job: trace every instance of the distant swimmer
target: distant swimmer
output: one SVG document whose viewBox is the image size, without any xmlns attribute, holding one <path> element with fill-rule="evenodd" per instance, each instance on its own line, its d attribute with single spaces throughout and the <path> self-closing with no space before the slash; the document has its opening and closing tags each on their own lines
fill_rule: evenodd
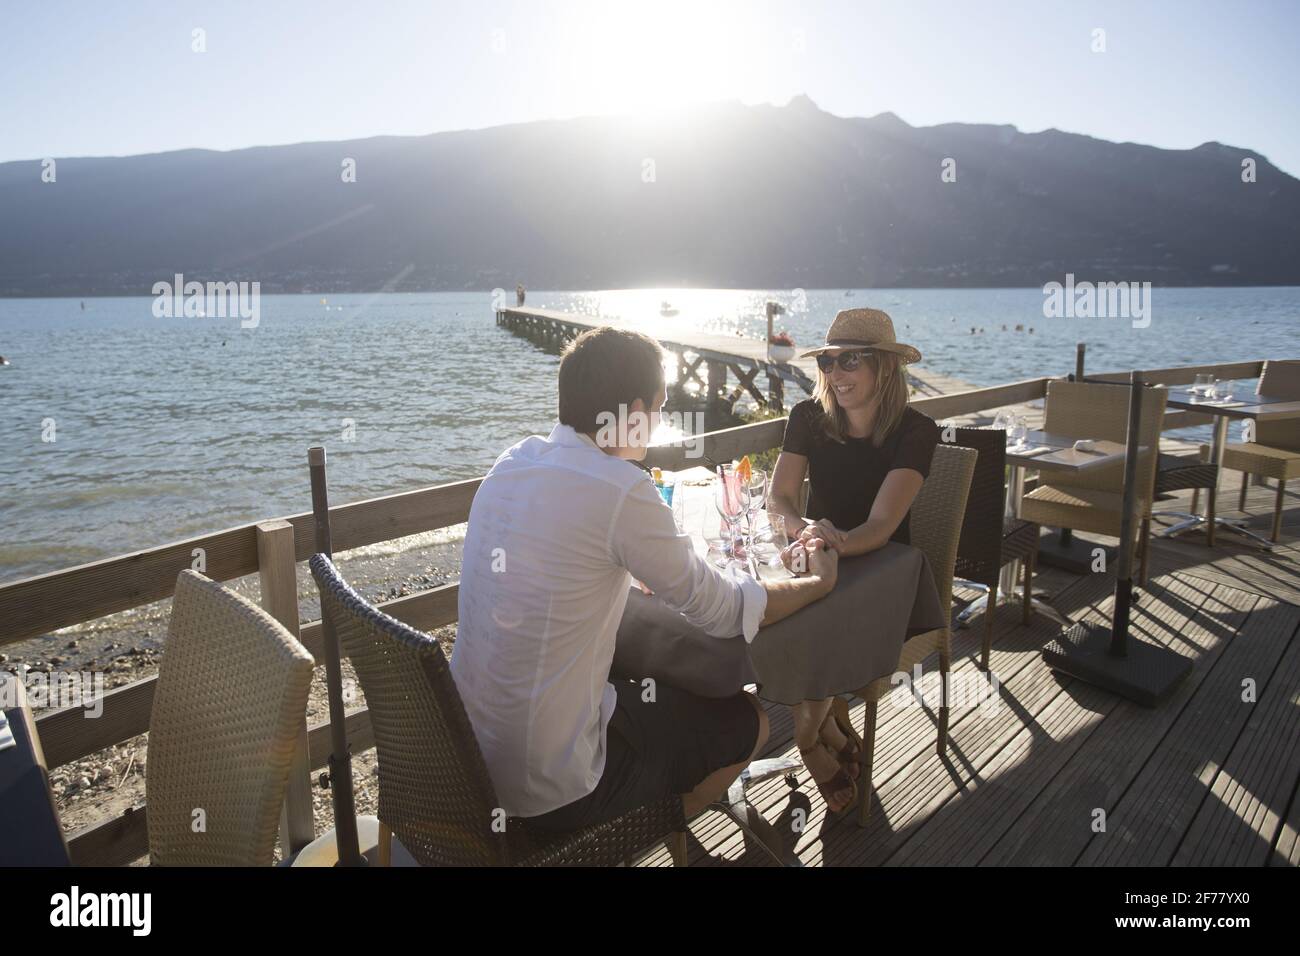
<svg viewBox="0 0 1300 956">
<path fill-rule="evenodd" d="M 11 363 L 7 360 L 4 356 L 0 355 L 0 366 L 5 366 Z"/>
</svg>

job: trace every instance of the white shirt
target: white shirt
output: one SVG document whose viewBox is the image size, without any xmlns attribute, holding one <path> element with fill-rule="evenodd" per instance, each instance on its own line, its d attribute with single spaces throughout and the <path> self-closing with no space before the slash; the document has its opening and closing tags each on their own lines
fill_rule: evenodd
<svg viewBox="0 0 1300 956">
<path fill-rule="evenodd" d="M 589 437 L 558 423 L 548 437 L 531 436 L 502 453 L 481 484 L 470 508 L 458 597 L 459 619 L 451 669 L 503 809 L 511 816 L 535 816 L 571 803 L 594 790 L 606 764 L 606 728 L 617 698 L 608 679 L 619 625 L 634 576 L 695 625 L 716 637 L 754 639 L 768 601 L 763 585 L 742 573 L 723 573 L 695 553 L 689 537 L 677 531 L 670 508 L 662 501 L 650 477 L 633 463 L 604 453 Z"/>
</svg>

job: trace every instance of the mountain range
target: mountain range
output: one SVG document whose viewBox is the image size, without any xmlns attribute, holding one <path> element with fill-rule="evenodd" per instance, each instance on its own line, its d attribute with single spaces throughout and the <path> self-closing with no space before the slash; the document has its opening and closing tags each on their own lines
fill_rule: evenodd
<svg viewBox="0 0 1300 956">
<path fill-rule="evenodd" d="M 181 273 L 188 280 L 260 280 L 263 293 L 491 289 L 522 281 L 532 288 L 581 289 L 668 286 L 787 288 L 1037 286 L 1072 274 L 1080 281 L 1149 281 L 1165 285 L 1300 284 L 1300 182 L 1248 148 L 1211 142 L 1185 151 L 1114 142 L 1054 130 L 1023 134 L 1012 126 L 961 124 L 913 127 L 889 112 L 869 118 L 839 118 L 800 96 L 784 106 L 719 103 L 654 118 L 592 117 L 431 134 L 213 151 L 196 149 L 118 158 L 60 158 L 0 163 L 0 296 L 150 294 L 154 283 Z"/>
</svg>

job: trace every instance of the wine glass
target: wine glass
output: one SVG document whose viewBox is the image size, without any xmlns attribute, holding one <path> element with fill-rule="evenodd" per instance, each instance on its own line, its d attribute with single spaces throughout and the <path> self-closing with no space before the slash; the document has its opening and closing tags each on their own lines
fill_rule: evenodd
<svg viewBox="0 0 1300 956">
<path fill-rule="evenodd" d="M 730 557 L 735 556 L 735 539 L 737 524 L 740 518 L 745 512 L 745 503 L 742 496 L 739 477 L 732 466 L 724 465 L 718 468 L 718 480 L 714 488 L 714 499 L 716 508 L 726 525 L 728 539 L 723 551 Z"/>
<path fill-rule="evenodd" d="M 741 493 L 745 504 L 746 514 L 750 537 L 752 538 L 759 513 L 765 508 L 768 494 L 768 477 L 765 471 L 761 469 L 752 469 L 748 481 L 742 482 Z"/>
</svg>

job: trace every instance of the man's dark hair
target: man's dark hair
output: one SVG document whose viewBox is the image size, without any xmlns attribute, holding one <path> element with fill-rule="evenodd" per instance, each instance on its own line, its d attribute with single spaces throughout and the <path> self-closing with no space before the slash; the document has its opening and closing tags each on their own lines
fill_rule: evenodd
<svg viewBox="0 0 1300 956">
<path fill-rule="evenodd" d="M 621 405 L 629 408 L 636 399 L 641 399 L 650 414 L 654 411 L 650 406 L 664 382 L 662 349 L 655 340 L 641 333 L 600 326 L 581 333 L 565 349 L 561 359 L 558 379 L 559 421 L 583 433 L 596 433 L 603 423 L 598 417 L 603 411 L 617 417 Z"/>
</svg>

